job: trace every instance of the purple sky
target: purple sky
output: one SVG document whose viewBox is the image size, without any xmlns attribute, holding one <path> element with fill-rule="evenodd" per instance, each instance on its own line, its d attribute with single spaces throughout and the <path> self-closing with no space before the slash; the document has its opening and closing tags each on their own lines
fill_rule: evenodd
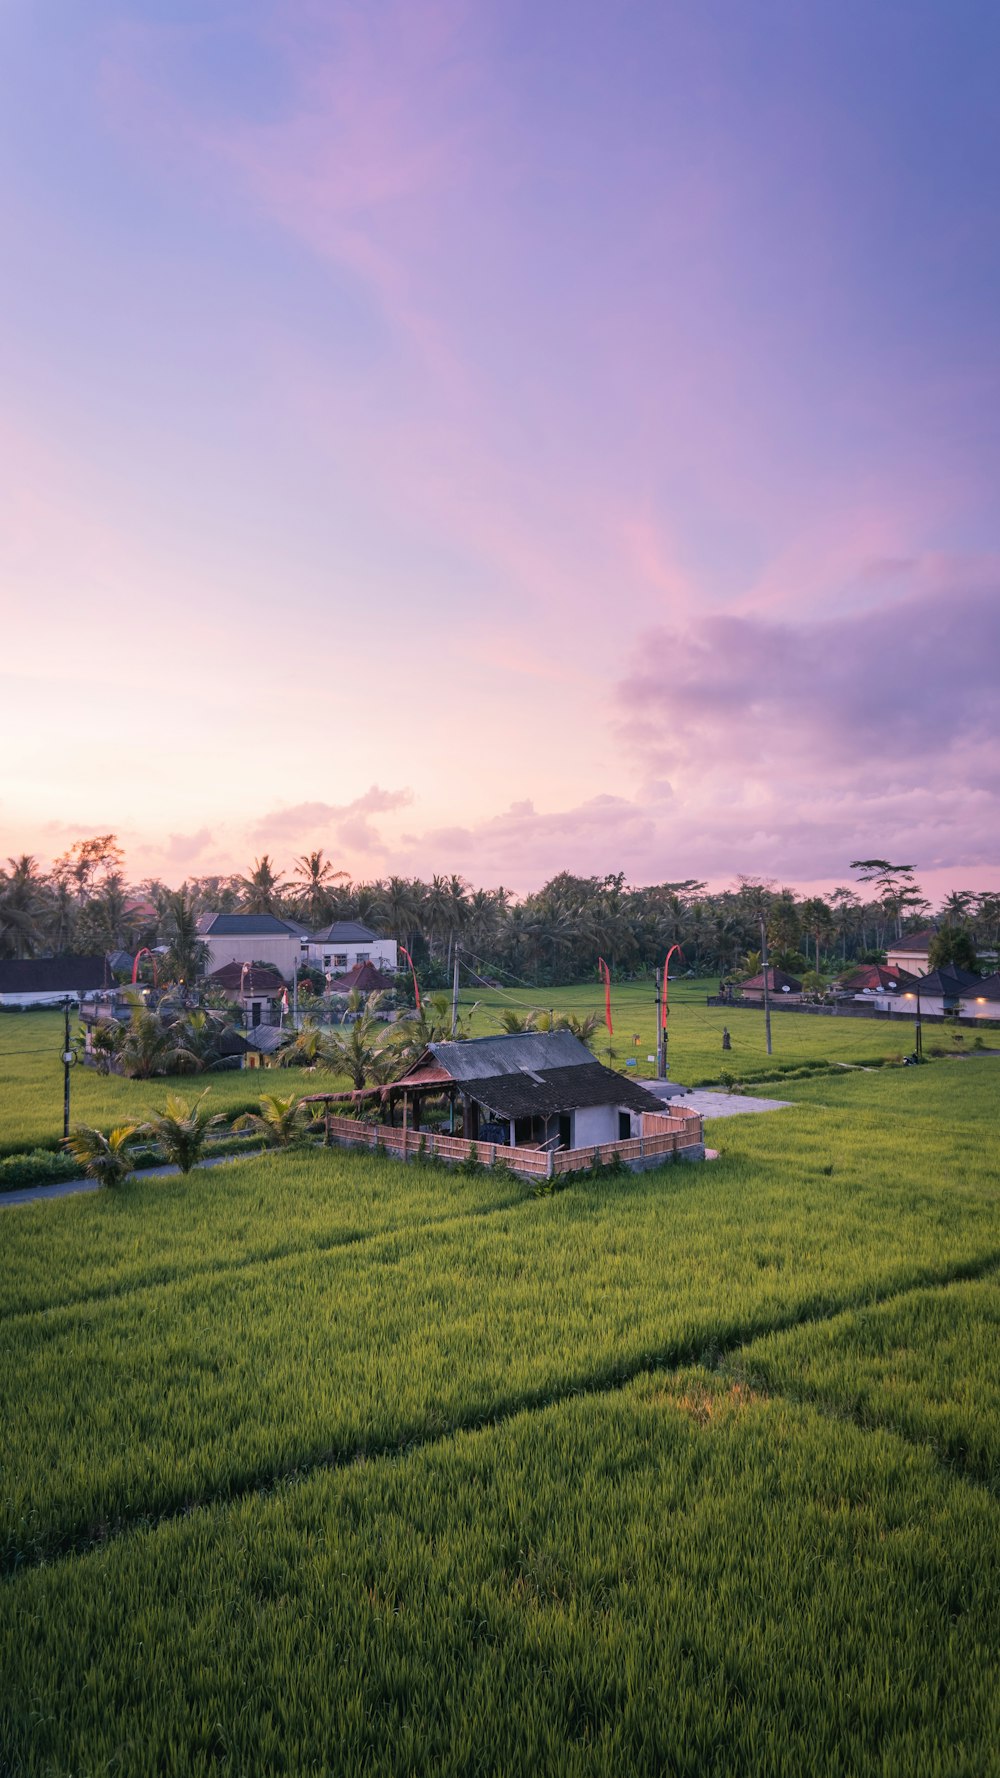
<svg viewBox="0 0 1000 1778">
<path fill-rule="evenodd" d="M 800 884 L 846 881 L 850 857 L 875 853 L 915 863 L 926 887 L 996 887 L 1000 869 L 1000 353 L 1000 116 L 995 97 L 1000 15 L 991 4 L 781 4 L 401 3 L 9 0 L 0 18 L 0 183 L 6 244 L 0 386 L 3 773 L 0 848 L 51 856 L 85 831 L 118 829 L 134 869 L 179 877 L 323 845 L 354 874 L 443 870 L 526 889 L 560 867 L 645 880 L 757 872 Z"/>
</svg>

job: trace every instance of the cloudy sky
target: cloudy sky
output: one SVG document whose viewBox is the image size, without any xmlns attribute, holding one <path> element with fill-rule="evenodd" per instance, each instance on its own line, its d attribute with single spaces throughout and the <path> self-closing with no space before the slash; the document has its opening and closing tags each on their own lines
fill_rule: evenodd
<svg viewBox="0 0 1000 1778">
<path fill-rule="evenodd" d="M 0 12 L 0 195 L 5 223 L 0 398 L 0 850 L 51 856 L 84 832 L 117 829 L 133 867 L 172 879 L 323 846 L 354 874 L 443 870 L 526 890 L 560 867 L 650 880 L 757 872 L 800 884 L 844 882 L 850 857 L 875 853 L 915 863 L 925 887 L 996 887 L 1000 869 L 1000 112 L 995 99 L 1000 13 L 991 0 L 620 0 L 87 0 L 4 0 Z"/>
</svg>

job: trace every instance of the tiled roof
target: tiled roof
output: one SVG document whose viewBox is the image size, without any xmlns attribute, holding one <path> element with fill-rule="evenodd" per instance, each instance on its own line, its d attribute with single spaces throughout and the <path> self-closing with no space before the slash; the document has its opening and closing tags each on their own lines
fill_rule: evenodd
<svg viewBox="0 0 1000 1778">
<path fill-rule="evenodd" d="M 346 994 L 355 990 L 367 994 L 393 989 L 395 985 L 394 978 L 381 973 L 372 962 L 368 961 L 356 965 L 343 975 L 332 977 L 328 983 L 332 993 L 339 994 Z"/>
<path fill-rule="evenodd" d="M 289 922 L 269 914 L 218 913 L 205 915 L 198 923 L 201 937 L 247 937 L 260 936 L 283 937 L 294 936 L 298 929 Z"/>
<path fill-rule="evenodd" d="M 777 992 L 802 993 L 802 982 L 780 969 L 773 969 L 769 967 L 767 972 L 769 992 Z M 761 972 L 741 984 L 744 990 L 758 991 L 763 992 L 765 975 Z"/>
<path fill-rule="evenodd" d="M 208 982 L 217 984 L 227 991 L 240 992 L 251 994 L 280 994 L 286 985 L 279 971 L 268 965 L 251 966 L 234 961 L 222 966 L 207 977 Z"/>
<path fill-rule="evenodd" d="M 377 942 L 378 935 L 365 926 L 356 922 L 342 921 L 333 923 L 328 927 L 312 935 L 311 943 L 364 943 Z"/>
</svg>

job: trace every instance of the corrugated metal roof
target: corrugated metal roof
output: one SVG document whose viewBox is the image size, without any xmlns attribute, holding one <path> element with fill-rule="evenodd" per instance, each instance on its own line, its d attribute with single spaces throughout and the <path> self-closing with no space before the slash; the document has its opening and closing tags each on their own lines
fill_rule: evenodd
<svg viewBox="0 0 1000 1778">
<path fill-rule="evenodd" d="M 429 1045 L 430 1050 L 454 1079 L 463 1083 L 506 1075 L 538 1073 L 552 1069 L 594 1064 L 594 1058 L 584 1043 L 568 1030 L 548 1033 L 521 1033 L 456 1042 L 437 1042 Z"/>
</svg>

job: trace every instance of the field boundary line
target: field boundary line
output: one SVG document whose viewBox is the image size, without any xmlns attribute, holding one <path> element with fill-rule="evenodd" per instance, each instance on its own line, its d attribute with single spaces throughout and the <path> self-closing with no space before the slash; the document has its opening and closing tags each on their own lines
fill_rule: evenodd
<svg viewBox="0 0 1000 1778">
<path fill-rule="evenodd" d="M 398 1458 L 444 1443 L 459 1434 L 497 1428 L 522 1413 L 538 1412 L 576 1398 L 614 1395 L 641 1377 L 674 1372 L 690 1366 L 718 1375 L 723 1360 L 767 1336 L 821 1324 L 853 1310 L 893 1302 L 920 1292 L 973 1281 L 1000 1270 L 1000 1249 L 925 1275 L 906 1284 L 872 1295 L 870 1286 L 814 1313 L 794 1311 L 767 1324 L 736 1330 L 723 1342 L 705 1341 L 642 1354 L 623 1365 L 610 1362 L 588 1374 L 547 1388 L 529 1389 L 505 1400 L 502 1396 L 488 1406 L 472 1407 L 446 1427 L 427 1432 L 402 1426 L 390 1441 L 320 1451 L 288 1469 L 249 1471 L 194 1499 L 189 1496 L 155 1513 L 131 1512 L 109 1523 L 92 1524 L 87 1530 L 44 1539 L 27 1551 L 6 1550 L 0 1558 L 0 1582 L 15 1582 L 19 1574 L 47 1564 L 88 1555 L 127 1535 L 148 1532 L 197 1512 L 258 1497 L 263 1498 L 318 1474 L 349 1468 L 353 1463 Z"/>
<path fill-rule="evenodd" d="M 216 1264 L 206 1262 L 170 1276 L 136 1280 L 74 1297 L 0 1311 L 0 1328 L 20 1320 L 84 1308 L 93 1303 L 110 1301 L 149 1290 L 161 1289 L 206 1277 L 216 1278 L 251 1268 L 255 1265 L 268 1266 L 299 1258 L 336 1252 L 342 1248 L 357 1246 L 385 1238 L 437 1229 L 452 1223 L 489 1217 L 534 1201 L 525 1192 L 500 1204 L 447 1212 L 439 1217 L 428 1217 L 409 1224 L 394 1224 L 378 1230 L 353 1231 L 332 1240 L 241 1256 Z"/>
</svg>

